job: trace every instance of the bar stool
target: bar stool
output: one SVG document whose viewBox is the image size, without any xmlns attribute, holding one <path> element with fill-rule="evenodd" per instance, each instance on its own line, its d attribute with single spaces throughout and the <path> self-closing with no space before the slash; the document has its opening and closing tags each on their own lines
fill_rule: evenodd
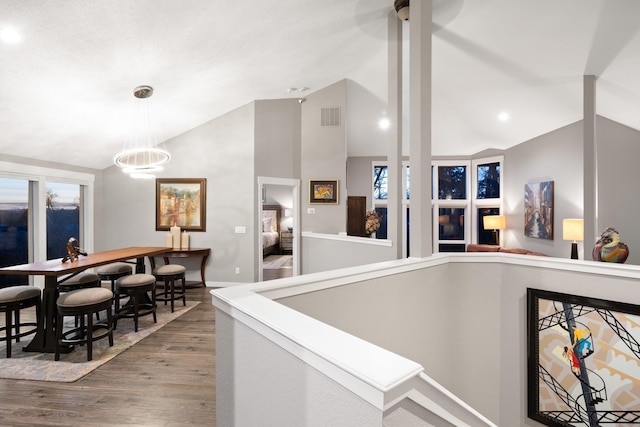
<svg viewBox="0 0 640 427">
<path fill-rule="evenodd" d="M 41 325 L 42 320 L 41 311 L 41 290 L 37 287 L 25 285 L 20 285 L 0 289 L 0 312 L 4 312 L 6 321 L 5 326 L 0 328 L 0 331 L 5 331 L 5 336 L 0 338 L 0 341 L 6 341 L 6 357 L 10 359 L 12 350 L 11 345 L 13 339 L 15 339 L 16 343 L 20 342 L 20 338 L 35 332 Z M 20 322 L 20 310 L 34 306 L 36 307 L 36 322 Z M 34 328 L 21 332 L 20 327 L 34 327 Z"/>
<path fill-rule="evenodd" d="M 181 298 L 185 307 L 186 305 L 186 284 L 185 273 L 186 269 L 184 266 L 177 264 L 167 264 L 156 268 L 153 270 L 153 274 L 158 281 L 163 281 L 163 292 L 158 294 L 157 299 L 166 303 L 170 300 L 171 306 L 171 312 L 174 313 L 174 301 Z M 177 294 L 175 291 L 175 280 L 181 280 L 181 290 Z M 166 289 L 168 285 L 170 289 Z"/>
<path fill-rule="evenodd" d="M 59 282 L 58 287 L 59 292 L 68 292 L 79 289 L 92 288 L 97 287 L 101 287 L 100 279 L 98 275 L 93 273 L 88 273 L 85 272 L 63 279 Z"/>
<path fill-rule="evenodd" d="M 140 316 L 152 314 L 154 323 L 157 323 L 156 310 L 156 279 L 153 275 L 145 274 L 134 274 L 121 277 L 116 280 L 115 315 L 114 329 L 117 325 L 118 318 L 134 318 L 134 331 L 138 332 L 138 320 Z M 124 307 L 120 308 L 120 298 L 126 296 L 130 297 L 129 301 Z M 148 292 L 151 292 L 151 299 L 149 302 Z"/>
<path fill-rule="evenodd" d="M 100 279 L 98 275 L 93 273 L 82 272 L 73 276 L 70 276 L 61 280 L 58 285 L 58 291 L 64 293 L 79 289 L 94 288 L 101 287 L 101 283 Z M 100 320 L 99 312 L 96 312 L 96 319 Z M 76 327 L 78 324 L 76 321 Z"/>
<path fill-rule="evenodd" d="M 100 267 L 96 272 L 100 280 L 105 281 L 111 281 L 111 288 L 112 292 L 116 293 L 115 286 L 115 281 L 119 278 L 128 275 L 132 274 L 132 266 L 124 263 L 113 263 Z"/>
<path fill-rule="evenodd" d="M 59 360 L 62 347 L 77 344 L 86 344 L 87 352 L 87 361 L 91 361 L 93 356 L 93 342 L 108 336 L 109 346 L 113 346 L 113 320 L 110 308 L 113 300 L 113 293 L 107 289 L 100 287 L 98 288 L 87 288 L 74 290 L 60 295 L 57 300 L 55 360 Z M 64 316 L 72 316 L 81 318 L 80 326 L 64 331 Z M 106 323 L 93 323 L 93 315 L 102 310 L 106 310 L 107 316 Z M 97 329 L 106 329 L 103 333 L 95 335 Z"/>
</svg>

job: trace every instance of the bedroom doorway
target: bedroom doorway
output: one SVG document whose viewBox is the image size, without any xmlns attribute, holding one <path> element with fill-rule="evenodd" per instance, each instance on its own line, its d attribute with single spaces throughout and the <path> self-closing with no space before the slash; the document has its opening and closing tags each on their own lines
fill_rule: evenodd
<svg viewBox="0 0 640 427">
<path fill-rule="evenodd" d="M 300 181 L 296 179 L 258 177 L 258 227 L 257 245 L 258 249 L 258 281 L 262 281 L 299 275 L 300 246 L 299 207 Z"/>
</svg>

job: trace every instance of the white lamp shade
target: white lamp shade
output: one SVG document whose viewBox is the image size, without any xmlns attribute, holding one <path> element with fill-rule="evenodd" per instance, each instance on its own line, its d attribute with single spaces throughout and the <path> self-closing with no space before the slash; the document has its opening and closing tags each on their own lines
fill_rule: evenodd
<svg viewBox="0 0 640 427">
<path fill-rule="evenodd" d="M 582 241 L 584 238 L 584 219 L 563 219 L 563 240 L 578 241 Z"/>
<path fill-rule="evenodd" d="M 287 208 L 284 211 L 284 216 L 287 217 L 291 217 L 293 214 L 293 209 Z"/>
<path fill-rule="evenodd" d="M 506 228 L 506 217 L 503 215 L 488 215 L 483 217 L 483 223 L 484 229 L 491 230 L 501 230 Z"/>
</svg>

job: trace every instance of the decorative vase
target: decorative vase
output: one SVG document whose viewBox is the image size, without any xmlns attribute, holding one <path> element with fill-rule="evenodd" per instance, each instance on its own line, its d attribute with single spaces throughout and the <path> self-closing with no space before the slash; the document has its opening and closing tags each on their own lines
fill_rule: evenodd
<svg viewBox="0 0 640 427">
<path fill-rule="evenodd" d="M 608 227 L 603 232 L 600 237 L 596 242 L 592 252 L 592 257 L 594 261 L 610 262 L 619 263 L 623 263 L 627 260 L 629 253 L 629 249 L 627 245 L 620 241 L 619 233 L 613 227 Z"/>
</svg>

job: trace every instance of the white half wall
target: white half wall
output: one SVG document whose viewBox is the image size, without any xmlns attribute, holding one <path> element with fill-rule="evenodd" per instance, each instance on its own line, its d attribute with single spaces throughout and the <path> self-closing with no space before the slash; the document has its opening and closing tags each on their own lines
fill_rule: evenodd
<svg viewBox="0 0 640 427">
<path fill-rule="evenodd" d="M 364 341 L 397 354 L 399 363 L 417 362 L 427 375 L 499 426 L 540 426 L 538 422 L 527 418 L 527 287 L 635 304 L 640 304 L 640 294 L 637 290 L 640 277 L 640 268 L 635 266 L 498 253 L 435 255 L 423 260 L 400 260 L 298 277 L 252 287 L 253 291 L 317 320 L 318 324 L 305 317 L 288 318 L 289 314 L 272 307 L 272 314 L 256 305 L 254 314 L 247 294 L 236 300 L 246 308 L 246 315 L 282 336 L 296 336 L 299 343 L 314 343 L 294 354 L 303 361 L 313 355 L 330 362 L 326 365 L 316 364 L 316 368 L 321 371 L 330 366 L 360 367 L 362 375 L 388 371 L 393 365 L 375 362 L 368 352 L 359 352 Z M 353 350 L 348 338 L 336 340 L 321 325 L 330 326 L 353 337 Z M 392 397 L 384 399 L 385 405 L 394 404 L 393 396 L 400 397 L 391 384 L 406 384 L 399 382 L 388 382 L 389 386 L 380 388 Z M 333 375 L 334 380 L 367 399 L 368 397 Z M 217 290 L 230 301 L 236 301 L 227 291 L 236 292 L 240 289 Z M 238 370 L 245 361 L 241 358 L 233 360 Z M 236 393 L 236 399 L 243 400 L 244 396 Z"/>
</svg>

